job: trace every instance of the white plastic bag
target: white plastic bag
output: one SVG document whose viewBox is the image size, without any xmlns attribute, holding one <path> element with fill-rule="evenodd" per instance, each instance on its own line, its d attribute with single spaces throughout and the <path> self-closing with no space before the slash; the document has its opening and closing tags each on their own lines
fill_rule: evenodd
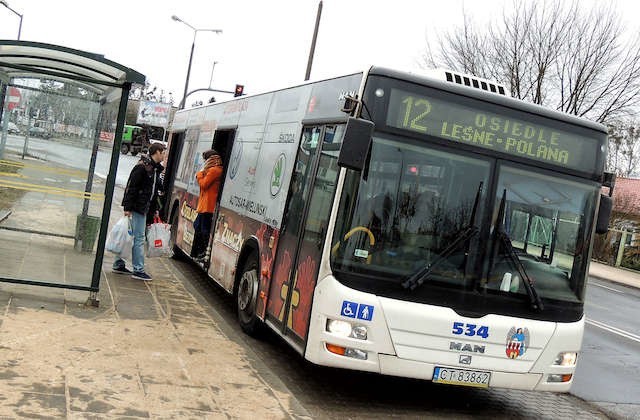
<svg viewBox="0 0 640 420">
<path fill-rule="evenodd" d="M 147 227 L 147 257 L 169 256 L 171 253 L 170 245 L 169 245 L 171 234 L 170 229 L 170 225 L 162 222 L 159 218 L 155 218 L 154 223 Z"/>
<path fill-rule="evenodd" d="M 105 249 L 108 251 L 118 255 L 123 259 L 130 259 L 132 254 L 133 238 L 133 234 L 129 217 L 124 216 L 114 225 L 107 238 Z"/>
</svg>

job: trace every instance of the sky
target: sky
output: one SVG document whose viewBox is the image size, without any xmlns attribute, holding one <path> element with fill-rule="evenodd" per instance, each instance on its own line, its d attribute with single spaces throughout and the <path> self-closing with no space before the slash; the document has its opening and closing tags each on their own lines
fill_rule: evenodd
<svg viewBox="0 0 640 420">
<path fill-rule="evenodd" d="M 182 99 L 194 31 L 184 24 L 170 19 L 175 15 L 197 29 L 222 29 L 221 35 L 205 31 L 197 31 L 189 86 L 189 90 L 211 87 L 215 89 L 233 91 L 236 84 L 242 84 L 247 95 L 295 85 L 304 81 L 319 0 L 113 0 L 107 1 L 85 0 L 2 0 L 23 16 L 21 40 L 49 43 L 100 54 L 111 60 L 144 74 L 151 85 L 172 93 L 176 104 Z M 462 23 L 463 10 L 477 22 L 485 22 L 501 13 L 506 0 L 323 0 L 322 13 L 310 80 L 317 80 L 362 70 L 372 64 L 410 71 L 420 71 L 418 63 L 425 46 L 427 33 L 432 37 Z M 0 5 L 0 39 L 16 39 L 20 18 Z M 637 0 L 610 0 L 624 18 L 638 16 L 640 9 Z M 207 102 L 212 93 L 190 95 L 186 105 L 199 99 Z M 219 101 L 232 95 L 215 93 Z M 581 6 L 597 0 L 580 0 Z"/>
</svg>

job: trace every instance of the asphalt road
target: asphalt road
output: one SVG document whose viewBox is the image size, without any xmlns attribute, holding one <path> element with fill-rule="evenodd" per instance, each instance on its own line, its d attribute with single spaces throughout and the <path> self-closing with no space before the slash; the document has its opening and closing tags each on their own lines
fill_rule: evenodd
<svg viewBox="0 0 640 420">
<path fill-rule="evenodd" d="M 581 355 L 571 393 L 588 401 L 602 403 L 603 406 L 617 406 L 623 417 L 640 419 L 640 290 L 623 285 L 592 279 L 588 284 L 585 309 L 586 317 L 586 326 Z"/>
<path fill-rule="evenodd" d="M 27 142 L 26 155 L 83 170 L 88 170 L 91 157 L 91 149 L 78 140 L 76 144 L 71 140 L 60 141 L 54 138 L 50 139 L 29 138 Z M 130 155 L 119 155 L 119 162 L 116 177 L 116 185 L 125 186 L 132 167 L 138 162 L 139 156 L 135 157 Z M 111 156 L 111 150 L 100 148 L 96 159 L 94 173 L 101 178 L 106 178 L 109 172 L 109 168 Z M 23 153 L 25 140 L 23 135 L 7 135 L 6 149 L 15 156 L 16 152 L 20 157 Z"/>
</svg>

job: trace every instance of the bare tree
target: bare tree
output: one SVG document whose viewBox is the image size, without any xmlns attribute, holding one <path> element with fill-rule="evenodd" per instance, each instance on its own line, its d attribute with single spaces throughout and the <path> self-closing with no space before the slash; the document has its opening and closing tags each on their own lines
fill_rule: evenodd
<svg viewBox="0 0 640 420">
<path fill-rule="evenodd" d="M 607 159 L 607 168 L 619 176 L 628 177 L 639 174 L 634 173 L 635 168 L 640 168 L 640 123 L 637 121 L 614 121 L 608 125 L 609 133 L 609 147 Z"/>
<path fill-rule="evenodd" d="M 174 104 L 173 92 L 167 92 L 163 89 L 158 88 L 157 86 L 152 86 L 148 81 L 143 85 L 134 85 L 132 89 L 130 90 L 129 95 L 129 100 L 140 100 L 157 101 L 155 102 Z"/>
<path fill-rule="evenodd" d="M 439 36 L 433 45 L 428 38 L 422 61 L 424 67 L 444 67 L 497 81 L 510 87 L 512 96 L 604 123 L 629 114 L 640 101 L 640 36 L 623 43 L 624 28 L 615 10 L 596 4 L 589 10 L 579 7 L 577 0 L 569 4 L 561 2 L 538 2 L 514 0 L 511 7 L 505 7 L 500 19 L 478 27 L 463 10 L 463 25 Z"/>
</svg>

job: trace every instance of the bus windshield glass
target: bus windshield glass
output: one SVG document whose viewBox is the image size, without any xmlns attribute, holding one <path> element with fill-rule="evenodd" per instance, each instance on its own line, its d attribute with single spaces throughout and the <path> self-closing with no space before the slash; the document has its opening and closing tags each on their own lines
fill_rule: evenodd
<svg viewBox="0 0 640 420">
<path fill-rule="evenodd" d="M 332 266 L 339 280 L 358 279 L 349 286 L 381 295 L 434 303 L 430 288 L 439 287 L 441 300 L 443 288 L 450 291 L 452 298 L 466 292 L 502 299 L 528 300 L 524 281 L 530 280 L 540 298 L 581 304 L 587 260 L 592 208 L 598 189 L 595 183 L 583 183 L 506 164 L 501 161 L 444 149 L 387 138 L 378 134 L 373 139 L 369 165 L 362 173 L 349 171 L 344 185 L 332 246 Z M 414 292 L 403 291 L 402 284 L 417 273 L 426 274 Z M 497 184 L 495 197 L 490 193 L 488 185 Z M 475 228 L 475 234 L 461 237 L 470 227 Z M 504 210 L 500 216 L 499 208 L 503 200 Z"/>
<path fill-rule="evenodd" d="M 357 173 L 350 173 L 344 197 L 357 193 L 353 208 L 349 208 L 348 198 L 343 200 L 340 212 L 341 218 L 335 232 L 333 243 L 333 260 L 335 267 L 355 272 L 379 275 L 382 281 L 397 283 L 389 287 L 399 287 L 401 280 L 422 268 L 440 260 L 434 267 L 433 275 L 458 287 L 465 283 L 465 243 L 445 257 L 441 252 L 471 224 L 479 226 L 488 197 L 482 186 L 488 184 L 491 166 L 489 161 L 417 145 L 413 145 L 374 136 L 370 162 L 365 175 L 360 180 Z M 471 217 L 474 206 L 478 209 L 476 216 Z M 477 256 L 477 244 L 473 243 L 474 253 Z"/>
<path fill-rule="evenodd" d="M 492 230 L 491 247 L 487 262 L 487 275 L 483 282 L 484 287 L 510 293 L 525 293 L 523 274 L 530 277 L 537 291 L 545 297 L 566 301 L 579 301 L 582 285 L 578 280 L 584 273 L 586 265 L 588 236 L 591 232 L 584 232 L 591 219 L 585 215 L 594 213 L 589 203 L 595 202 L 598 187 L 512 167 L 501 164 L 498 179 L 497 194 L 494 201 L 494 214 L 497 214 Z M 517 263 L 508 257 L 509 245 L 522 266 L 522 270 L 518 271 Z M 499 207 L 502 202 L 505 210 L 500 214 Z"/>
</svg>

